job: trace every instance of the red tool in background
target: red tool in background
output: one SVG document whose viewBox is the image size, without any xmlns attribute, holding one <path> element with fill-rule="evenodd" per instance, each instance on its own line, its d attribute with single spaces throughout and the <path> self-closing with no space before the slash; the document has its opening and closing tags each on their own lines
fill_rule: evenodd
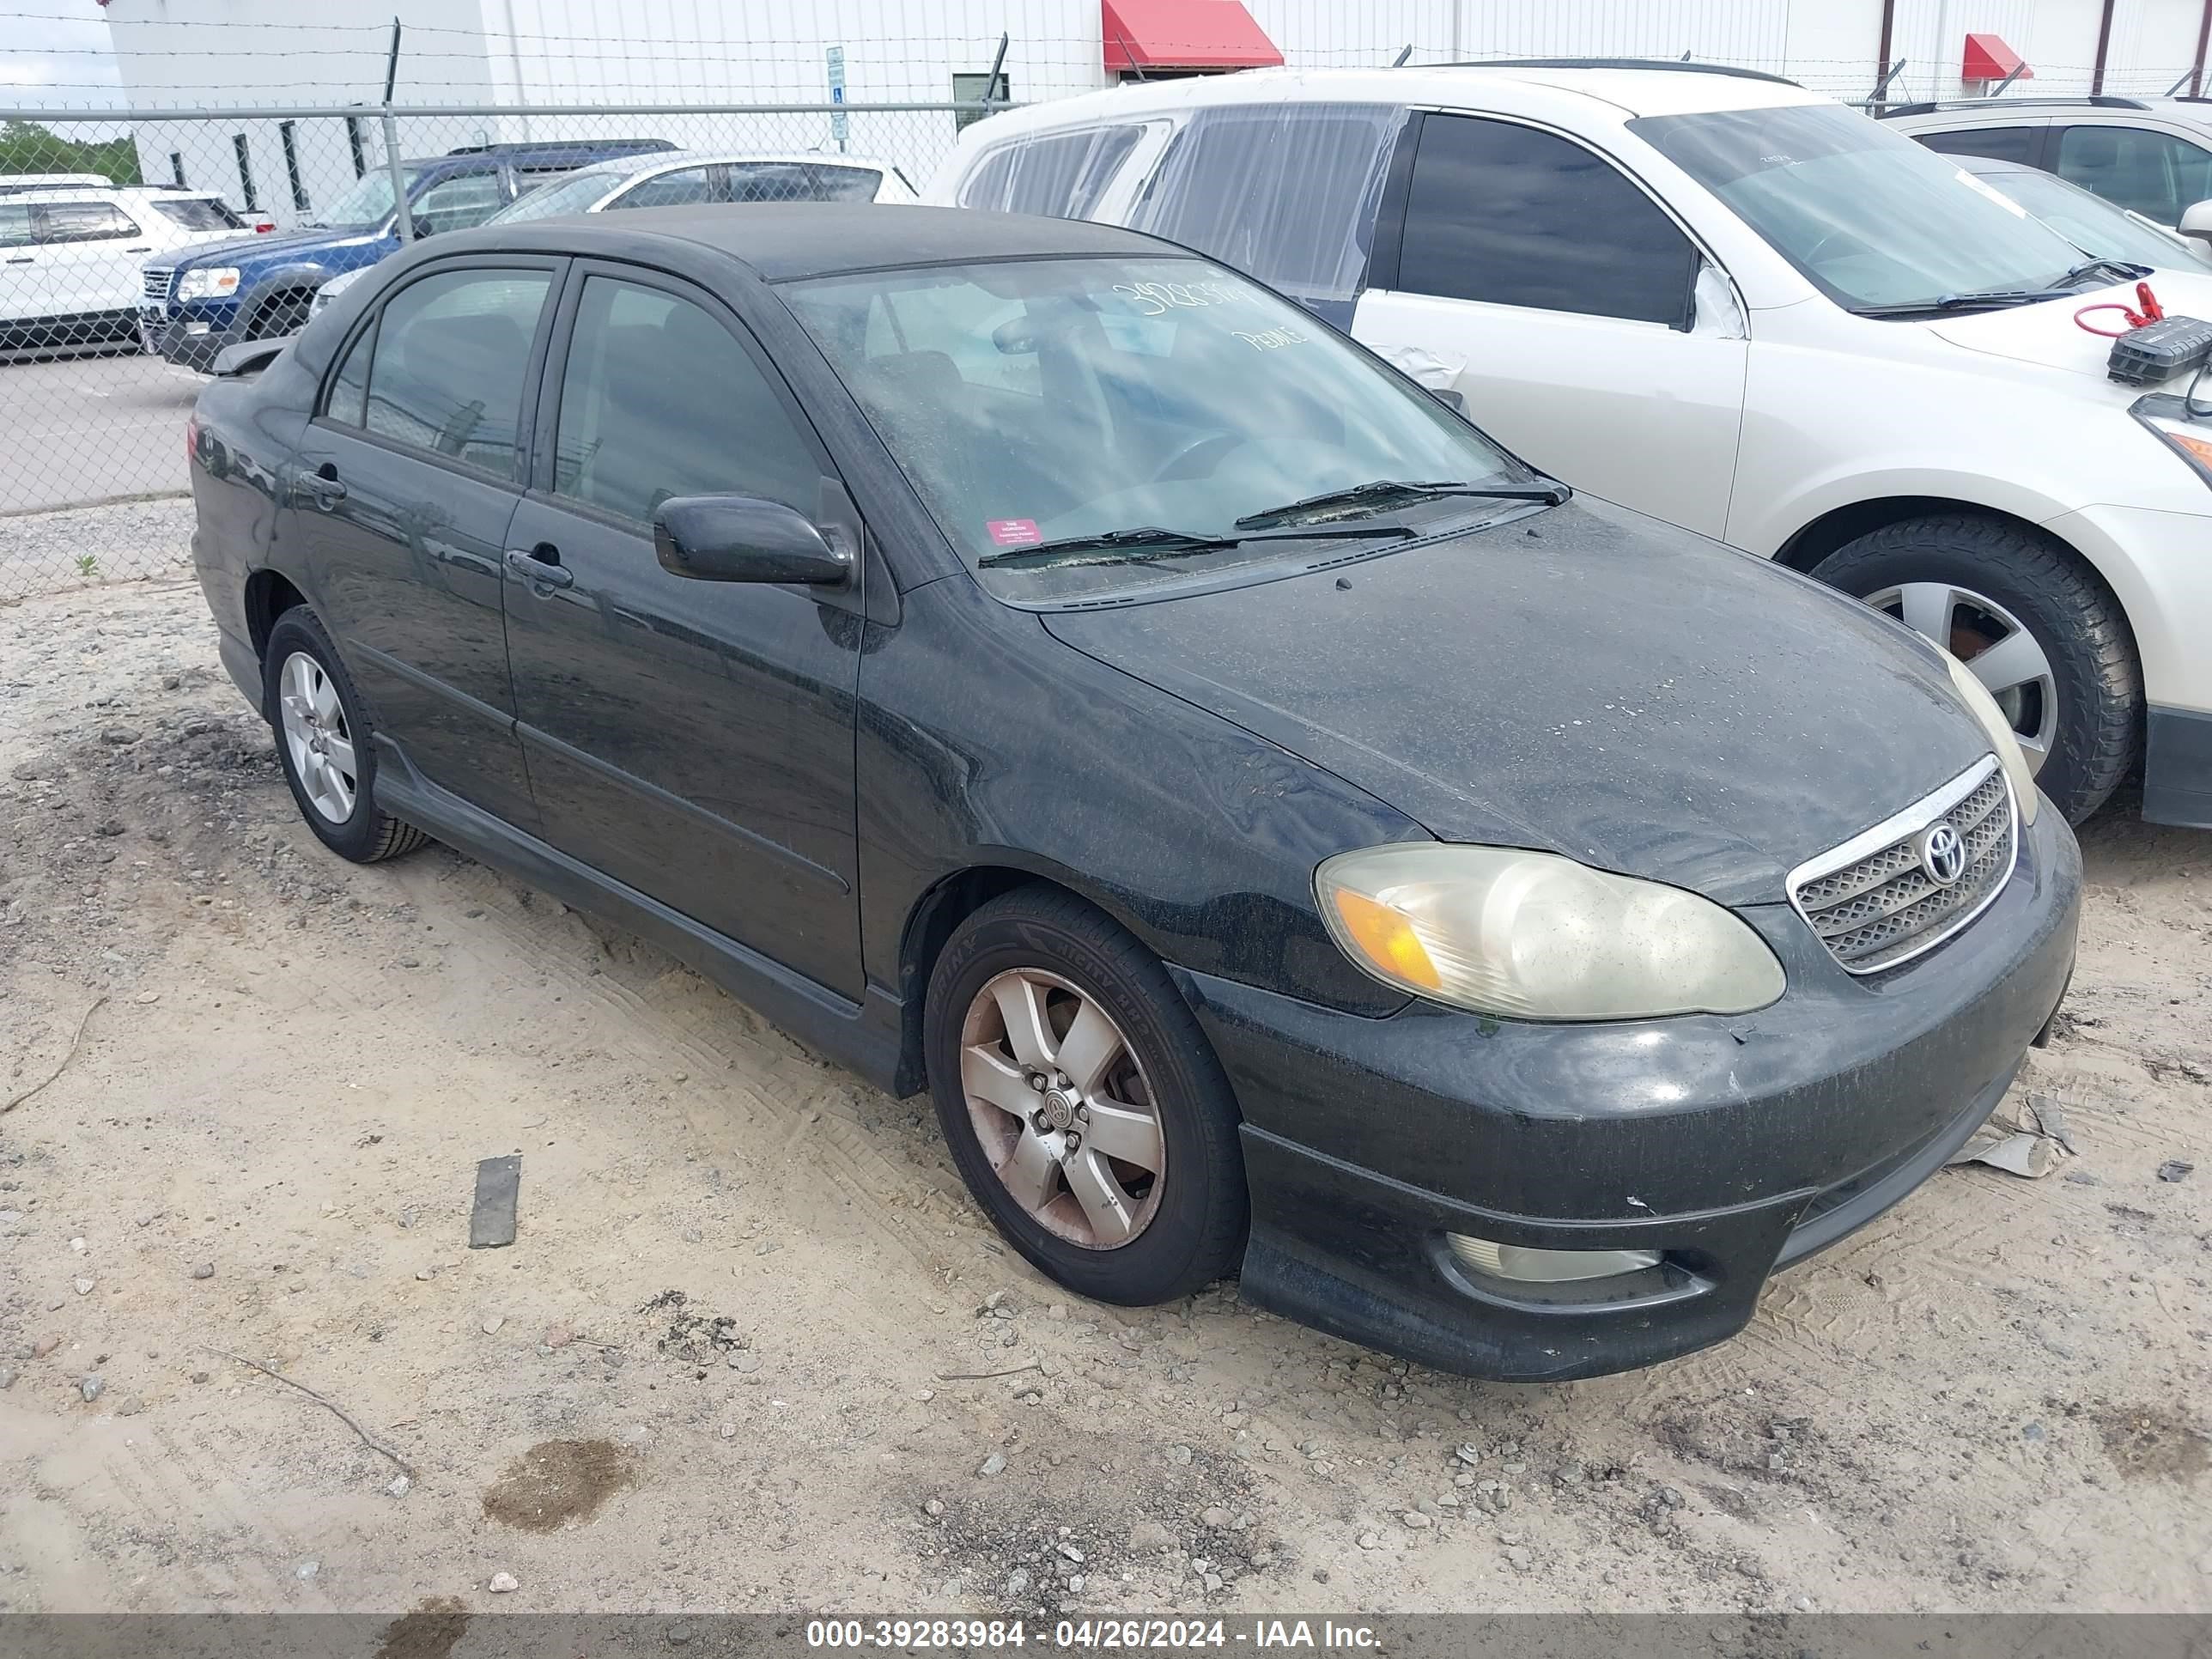
<svg viewBox="0 0 2212 1659">
<path fill-rule="evenodd" d="M 2135 285 L 2138 310 L 2119 302 L 2104 302 L 2079 308 L 2073 315 L 2077 325 L 2094 334 L 2116 338 L 2130 331 L 2163 319 L 2166 314 L 2147 281 L 2140 281 Z M 2119 312 L 2125 321 L 2123 327 L 2104 327 L 2085 320 L 2094 313 Z"/>
</svg>

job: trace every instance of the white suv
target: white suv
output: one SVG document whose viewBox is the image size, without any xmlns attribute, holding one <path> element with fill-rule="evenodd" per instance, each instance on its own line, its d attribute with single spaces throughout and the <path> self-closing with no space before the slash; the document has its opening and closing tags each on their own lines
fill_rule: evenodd
<svg viewBox="0 0 2212 1659">
<path fill-rule="evenodd" d="M 70 345 L 135 337 L 143 287 L 142 264 L 150 255 L 246 235 L 269 227 L 244 222 L 215 193 L 162 187 L 116 186 L 96 183 L 0 191 L 0 346 Z"/>
<path fill-rule="evenodd" d="M 935 201 L 1124 222 L 1213 254 L 1300 300 L 1429 387 L 1456 394 L 1471 419 L 1543 470 L 1598 495 L 1819 576 L 1887 611 L 1965 658 L 2010 718 L 2046 793 L 2078 820 L 2142 761 L 2147 817 L 2212 828 L 2212 421 L 2197 422 L 2182 380 L 2144 392 L 2106 378 L 2110 341 L 2075 325 L 2077 308 L 2130 300 L 2139 269 L 2098 264 L 1996 191 L 1888 126 L 1773 76 L 1704 66 L 1524 64 L 1378 70 L 1271 71 L 1135 85 L 1000 114 L 969 127 L 928 194 Z M 2160 271 L 2156 286 L 2170 310 L 2212 318 L 2212 277 Z"/>
</svg>

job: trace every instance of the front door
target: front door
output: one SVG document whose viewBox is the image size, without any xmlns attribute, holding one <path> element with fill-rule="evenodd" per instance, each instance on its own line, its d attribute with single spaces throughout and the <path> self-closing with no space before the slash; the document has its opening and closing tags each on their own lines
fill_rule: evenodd
<svg viewBox="0 0 2212 1659">
<path fill-rule="evenodd" d="M 288 482 L 279 537 L 300 549 L 310 586 L 380 729 L 431 782 L 521 826 L 534 823 L 535 806 L 517 737 L 503 628 L 501 562 L 528 448 L 525 391 L 550 318 L 559 262 L 499 256 L 434 266 L 390 295 L 350 342 L 298 449 L 298 473 Z"/>
<path fill-rule="evenodd" d="M 47 292 L 48 314 L 88 315 L 126 312 L 136 313 L 142 291 L 141 260 L 154 249 L 152 240 L 131 216 L 112 203 L 96 199 L 33 204 L 31 212 L 39 271 Z"/>
<path fill-rule="evenodd" d="M 679 578 L 657 562 L 649 520 L 670 496 L 722 493 L 765 497 L 819 517 L 832 468 L 811 426 L 742 325 L 701 292 L 618 265 L 592 269 L 571 286 L 548 366 L 535 483 L 508 529 L 507 619 L 520 726 L 548 842 L 631 887 L 848 998 L 861 995 L 854 792 L 854 710 L 861 629 L 854 593 Z"/>
<path fill-rule="evenodd" d="M 1716 538 L 1725 528 L 1743 405 L 1748 343 L 1729 287 L 1658 204 L 1605 156 L 1564 136 L 1504 120 L 1432 112 L 1423 118 L 1407 188 L 1379 227 L 1371 289 L 1359 299 L 1351 332 L 1424 383 L 1458 390 L 1471 420 L 1531 464 L 1595 495 Z"/>
</svg>

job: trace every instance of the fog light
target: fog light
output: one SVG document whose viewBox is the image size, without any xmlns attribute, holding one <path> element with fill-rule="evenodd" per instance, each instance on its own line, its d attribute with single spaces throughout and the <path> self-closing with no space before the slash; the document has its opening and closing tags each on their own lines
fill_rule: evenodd
<svg viewBox="0 0 2212 1659">
<path fill-rule="evenodd" d="M 1662 1258 L 1658 1251 L 1633 1249 L 1565 1250 L 1522 1247 L 1454 1233 L 1445 1235 L 1454 1255 L 1468 1267 L 1490 1276 L 1528 1282 L 1553 1283 L 1594 1279 L 1642 1271 L 1658 1265 Z"/>
</svg>

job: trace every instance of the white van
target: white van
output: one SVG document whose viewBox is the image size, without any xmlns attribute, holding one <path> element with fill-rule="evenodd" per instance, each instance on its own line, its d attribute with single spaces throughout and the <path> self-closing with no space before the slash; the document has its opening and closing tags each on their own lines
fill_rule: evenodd
<svg viewBox="0 0 2212 1659">
<path fill-rule="evenodd" d="M 1458 394 L 1470 419 L 1535 465 L 1582 489 L 1817 575 L 1883 608 L 1965 658 L 2009 716 L 2045 792 L 2073 819 L 2087 815 L 2141 763 L 2146 817 L 2212 828 L 2212 398 L 2193 402 L 2187 378 L 2144 390 L 2106 378 L 2111 341 L 2076 324 L 2077 310 L 2129 304 L 2146 269 L 2096 261 L 1991 187 L 1886 125 L 1773 76 L 1708 65 L 1530 63 L 1369 70 L 1271 71 L 1133 85 L 1000 114 L 969 127 L 927 195 L 938 203 L 1102 219 L 1157 234 L 1236 264 L 1299 300 L 1429 386 Z M 2155 287 L 2169 311 L 2212 319 L 2212 276 L 2160 271 Z M 2114 308 L 2082 321 L 2126 326 Z"/>
</svg>

